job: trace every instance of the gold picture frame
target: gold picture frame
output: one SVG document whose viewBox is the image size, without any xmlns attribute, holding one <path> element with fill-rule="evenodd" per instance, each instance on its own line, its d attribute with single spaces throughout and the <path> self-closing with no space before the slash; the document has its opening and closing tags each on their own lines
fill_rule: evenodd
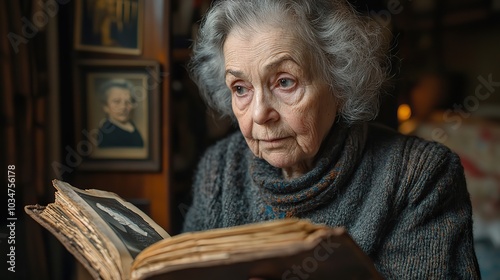
<svg viewBox="0 0 500 280">
<path fill-rule="evenodd" d="M 161 84 L 159 62 L 149 60 L 81 60 L 76 62 L 74 74 L 75 98 L 74 110 L 76 123 L 75 128 L 75 145 L 74 150 L 80 154 L 82 161 L 78 168 L 82 170 L 101 171 L 156 171 L 160 169 L 160 90 Z M 112 99 L 115 94 L 126 98 Z"/>
<path fill-rule="evenodd" d="M 75 50 L 82 51 L 104 52 L 109 53 L 134 55 L 138 55 L 142 54 L 144 17 L 144 0 L 76 0 L 75 6 L 74 45 Z"/>
</svg>

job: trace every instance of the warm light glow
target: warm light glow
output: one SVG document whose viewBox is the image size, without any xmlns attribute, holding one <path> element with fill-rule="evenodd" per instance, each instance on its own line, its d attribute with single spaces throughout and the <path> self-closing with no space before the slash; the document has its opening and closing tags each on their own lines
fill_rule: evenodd
<svg viewBox="0 0 500 280">
<path fill-rule="evenodd" d="M 412 113 L 411 110 L 410 106 L 407 104 L 401 104 L 398 108 L 397 112 L 397 116 L 400 123 L 406 121 L 410 119 Z"/>
</svg>

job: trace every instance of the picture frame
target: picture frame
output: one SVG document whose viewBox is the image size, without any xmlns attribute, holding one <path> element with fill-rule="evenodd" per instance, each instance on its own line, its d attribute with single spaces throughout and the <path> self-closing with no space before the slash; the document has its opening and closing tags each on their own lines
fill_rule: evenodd
<svg viewBox="0 0 500 280">
<path fill-rule="evenodd" d="M 144 18 L 144 0 L 76 0 L 75 5 L 74 44 L 75 50 L 84 51 L 102 52 L 120 54 L 138 55 L 142 54 Z"/>
<path fill-rule="evenodd" d="M 77 167 L 82 170 L 103 171 L 158 171 L 160 167 L 160 88 L 161 84 L 159 62 L 149 60 L 92 60 L 80 60 L 75 63 L 74 81 L 75 100 L 74 104 L 75 120 L 75 145 L 74 150 L 80 157 L 82 162 Z"/>
</svg>

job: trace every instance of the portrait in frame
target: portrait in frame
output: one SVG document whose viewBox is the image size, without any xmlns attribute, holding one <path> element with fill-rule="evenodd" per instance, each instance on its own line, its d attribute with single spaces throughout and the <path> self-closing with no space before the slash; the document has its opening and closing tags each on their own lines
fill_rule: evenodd
<svg viewBox="0 0 500 280">
<path fill-rule="evenodd" d="M 102 52 L 122 54 L 138 55 L 142 53 L 142 44 L 144 20 L 144 4 L 143 0 L 77 0 L 75 4 L 74 44 L 75 50 L 86 51 Z"/>
<path fill-rule="evenodd" d="M 160 86 L 158 62 L 142 60 L 84 60 L 76 63 L 75 77 L 76 81 L 75 88 L 76 96 L 75 100 L 76 128 L 76 150 L 84 156 L 81 168 L 85 170 L 150 171 L 159 169 L 159 105 L 159 90 Z"/>
</svg>

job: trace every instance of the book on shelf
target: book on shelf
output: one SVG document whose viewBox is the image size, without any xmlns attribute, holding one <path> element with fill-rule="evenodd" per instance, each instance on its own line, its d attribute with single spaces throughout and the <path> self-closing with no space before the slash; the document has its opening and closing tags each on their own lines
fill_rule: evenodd
<svg viewBox="0 0 500 280">
<path fill-rule="evenodd" d="M 36 205 L 25 205 L 25 212 L 56 237 L 64 246 L 88 271 L 96 279 L 158 279 L 175 280 L 198 279 L 224 279 L 247 280 L 251 278 L 268 279 L 381 279 L 371 260 L 357 245 L 343 228 L 333 228 L 299 219 L 283 219 L 182 234 L 171 236 L 142 211 L 114 193 L 93 189 L 82 190 L 62 181 L 53 180 L 53 185 L 56 189 L 54 202 L 46 206 Z"/>
</svg>

